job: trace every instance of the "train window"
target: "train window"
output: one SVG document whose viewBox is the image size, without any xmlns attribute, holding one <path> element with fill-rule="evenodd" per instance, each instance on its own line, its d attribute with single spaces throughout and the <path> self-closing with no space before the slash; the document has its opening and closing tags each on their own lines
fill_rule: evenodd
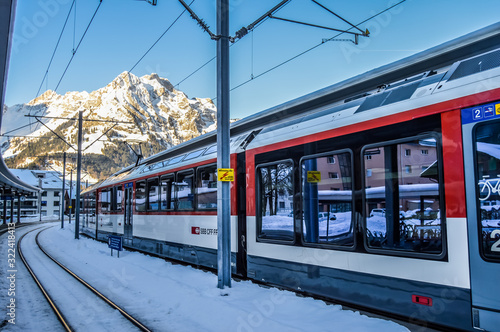
<svg viewBox="0 0 500 332">
<path fill-rule="evenodd" d="M 148 210 L 155 210 L 155 211 L 159 209 L 159 195 L 160 189 L 159 184 L 159 180 L 156 176 L 155 178 L 151 178 L 147 180 L 148 203 Z"/>
<path fill-rule="evenodd" d="M 348 152 L 333 154 L 325 154 L 316 156 L 306 157 L 301 160 L 301 178 L 303 217 L 302 216 L 303 239 L 305 243 L 318 244 L 326 244 L 346 246 L 354 246 L 354 238 L 353 203 L 352 155 Z M 331 174 L 337 174 L 332 178 Z"/>
<path fill-rule="evenodd" d="M 141 173 L 146 172 L 148 172 L 156 169 L 161 168 L 164 166 L 164 162 L 162 161 L 145 167 L 141 172 Z"/>
<path fill-rule="evenodd" d="M 207 151 L 203 154 L 206 155 L 212 154 L 217 152 L 217 146 L 216 144 L 211 146 L 206 150 Z"/>
<path fill-rule="evenodd" d="M 258 231 L 258 235 L 259 239 L 266 239 L 286 241 L 294 241 L 294 235 L 293 195 L 293 161 L 282 161 L 271 164 L 259 165 L 256 172 L 257 198 L 257 218 L 259 226 Z"/>
<path fill-rule="evenodd" d="M 95 192 L 91 192 L 89 195 L 89 209 L 93 212 L 95 213 L 96 203 L 96 196 Z"/>
<path fill-rule="evenodd" d="M 193 170 L 185 172 L 179 172 L 177 175 L 177 181 L 175 182 L 176 204 L 176 209 L 181 210 L 190 210 L 194 208 L 194 183 L 193 179 L 194 175 Z"/>
<path fill-rule="evenodd" d="M 135 203 L 135 207 L 136 211 L 141 212 L 147 211 L 146 210 L 146 182 L 144 181 L 137 181 L 136 184 Z"/>
<path fill-rule="evenodd" d="M 122 211 L 123 190 L 121 185 L 119 186 L 114 187 L 114 203 L 113 210 L 118 211 Z"/>
<path fill-rule="evenodd" d="M 476 170 L 478 187 L 477 192 L 478 205 L 480 244 L 480 249 L 482 254 L 486 259 L 500 261 L 500 193 L 499 189 L 500 179 L 500 122 L 495 122 L 477 126 L 475 132 L 475 146 L 476 150 L 475 155 Z"/>
<path fill-rule="evenodd" d="M 363 158 L 365 167 L 364 192 L 366 227 L 365 239 L 368 249 L 387 249 L 417 253 L 436 254 L 443 254 L 443 245 L 442 241 L 443 227 L 441 216 L 441 200 L 442 182 L 440 175 L 437 140 L 434 136 L 423 136 L 394 142 L 366 147 L 363 151 L 364 156 L 371 155 L 370 161 Z M 409 167 L 419 171 L 407 172 Z M 416 153 L 426 149 L 426 154 Z M 421 169 L 424 165 L 428 165 L 425 169 Z"/>
<path fill-rule="evenodd" d="M 201 149 L 200 149 L 187 154 L 186 158 L 183 160 L 190 160 L 198 157 L 202 155 L 202 154 L 205 150 L 205 148 Z"/>
<path fill-rule="evenodd" d="M 197 209 L 217 209 L 217 169 L 216 165 L 206 167 L 198 168 L 197 173 Z"/>
<path fill-rule="evenodd" d="M 109 212 L 110 210 L 111 196 L 111 192 L 109 189 L 105 189 L 101 191 L 101 201 L 100 199 L 101 211 L 104 212 Z"/>
<path fill-rule="evenodd" d="M 160 181 L 161 187 L 161 210 L 173 210 L 175 206 L 174 205 L 174 189 L 175 187 L 173 186 L 174 180 L 174 176 L 175 175 L 171 174 L 170 175 L 166 175 L 162 176 Z"/>
<path fill-rule="evenodd" d="M 186 156 L 184 155 L 180 155 L 182 156 L 178 156 L 173 158 L 169 160 L 168 165 L 170 165 L 178 163 Z"/>
</svg>

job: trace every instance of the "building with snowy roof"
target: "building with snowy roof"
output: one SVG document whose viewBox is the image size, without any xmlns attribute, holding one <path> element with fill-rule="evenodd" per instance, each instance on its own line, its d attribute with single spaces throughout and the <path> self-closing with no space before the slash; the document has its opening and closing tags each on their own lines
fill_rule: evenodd
<svg viewBox="0 0 500 332">
<path fill-rule="evenodd" d="M 58 172 L 53 171 L 18 169 L 10 169 L 9 171 L 21 181 L 34 187 L 43 189 L 40 194 L 36 192 L 26 196 L 21 202 L 20 216 L 31 216 L 41 214 L 41 216 L 55 216 L 60 217 L 62 212 L 63 199 L 68 200 L 69 194 L 69 184 L 66 184 L 64 196 L 62 190 L 63 181 L 59 176 Z M 10 205 L 12 201 L 7 200 L 6 216 L 10 216 Z M 3 206 L 4 202 L 0 200 L 0 213 L 3 214 Z M 14 200 L 14 210 L 17 211 L 17 206 L 18 202 Z"/>
</svg>

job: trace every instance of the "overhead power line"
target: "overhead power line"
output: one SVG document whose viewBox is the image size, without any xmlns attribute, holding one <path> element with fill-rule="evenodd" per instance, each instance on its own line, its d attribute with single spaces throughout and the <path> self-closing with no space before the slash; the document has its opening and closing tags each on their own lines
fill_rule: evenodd
<svg viewBox="0 0 500 332">
<path fill-rule="evenodd" d="M 255 79 L 260 77 L 284 65 L 317 48 L 325 44 L 330 41 L 335 41 L 337 37 L 345 33 L 345 30 L 332 37 L 327 39 L 322 40 L 322 42 L 308 49 L 303 51 L 296 55 L 280 63 L 257 75 L 252 77 L 249 79 L 233 87 L 230 91 L 240 88 L 242 86 L 247 84 Z M 346 30 L 347 31 L 351 30 L 364 23 L 372 19 L 397 6 L 406 1 L 407 0 L 401 0 L 401 1 L 377 13 Z"/>
<path fill-rule="evenodd" d="M 74 58 L 77 52 L 91 25 L 102 3 L 102 0 L 100 0 L 98 5 L 84 32 L 77 45 L 76 48 L 73 48 L 72 55 L 70 59 L 55 88 L 54 91 L 57 91 L 58 88 Z M 46 113 L 46 109 L 42 114 L 43 117 Z M 31 118 L 30 120 L 30 126 L 31 124 Z"/>
<path fill-rule="evenodd" d="M 187 10 L 188 9 L 184 9 L 178 16 L 170 25 L 157 39 L 151 46 L 141 57 L 133 66 L 129 71 L 130 73 L 143 59 L 156 45 L 163 37 L 176 23 Z M 190 4 L 190 5 L 194 3 L 195 0 L 192 0 Z"/>
<path fill-rule="evenodd" d="M 99 4 L 96 9 L 81 38 L 79 42 L 76 47 L 72 53 L 72 55 L 57 85 L 54 91 L 57 91 L 58 88 L 68 69 L 77 52 L 91 25 L 102 3 L 102 0 L 100 0 Z"/>
<path fill-rule="evenodd" d="M 246 27 L 242 27 L 241 29 L 236 32 L 234 37 L 230 37 L 231 43 L 230 47 L 234 45 L 244 36 L 250 31 L 255 29 L 259 26 L 273 13 L 275 13 L 281 9 L 292 0 L 283 0 L 277 5 Z M 174 85 L 177 87 L 182 83 L 195 74 L 200 70 L 209 64 L 217 58 L 216 55 L 188 75 L 176 84 Z"/>
<path fill-rule="evenodd" d="M 182 0 L 178 0 L 183 6 L 191 15 L 192 18 L 197 21 L 198 25 L 206 32 L 209 34 L 212 40 L 215 40 L 219 38 L 219 36 L 216 36 L 210 29 L 206 22 L 201 19 L 197 15 L 190 7 L 190 5 L 188 5 Z"/>
<path fill-rule="evenodd" d="M 65 21 L 60 34 L 57 42 L 48 65 L 41 83 L 35 98 L 38 97 L 41 90 L 44 82 L 47 77 L 49 71 L 57 50 L 63 34 L 73 8 L 76 0 L 73 0 Z"/>
</svg>

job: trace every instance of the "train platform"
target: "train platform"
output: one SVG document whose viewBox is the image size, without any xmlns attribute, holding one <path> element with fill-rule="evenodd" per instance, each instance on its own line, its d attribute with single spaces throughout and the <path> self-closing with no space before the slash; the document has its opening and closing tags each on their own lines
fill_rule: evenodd
<svg viewBox="0 0 500 332">
<path fill-rule="evenodd" d="M 90 284 L 131 312 L 154 331 L 236 331 L 240 332 L 263 331 L 432 331 L 423 327 L 390 320 L 384 317 L 347 309 L 310 298 L 297 296 L 292 292 L 258 286 L 249 281 L 232 282 L 232 288 L 217 289 L 217 276 L 212 273 L 181 265 L 173 264 L 162 259 L 130 251 L 122 251 L 118 257 L 115 250 L 113 256 L 107 244 L 83 237 L 74 240 L 73 224 L 66 224 L 63 230 L 59 221 L 16 228 L 15 238 L 35 228 L 49 228 L 40 234 L 39 240 L 49 253 Z M 9 324 L 6 305 L 0 309 L 5 320 L 1 325 L 3 331 L 54 329 L 55 322 L 50 310 L 46 308 L 46 301 L 21 263 L 16 261 L 15 295 L 10 296 L 8 290 L 12 286 L 5 277 L 0 278 L 0 299 L 4 304 L 14 298 L 17 306 L 15 324 Z M 6 265 L 9 242 L 7 236 L 0 236 L 0 250 L 5 258 L 0 262 L 1 276 L 14 269 Z M 78 320 L 87 319 L 96 313 L 88 312 L 84 315 L 76 308 L 67 314 Z M 43 274 L 51 274 L 34 262 L 36 270 Z M 109 319 L 113 326 L 114 316 Z"/>
</svg>

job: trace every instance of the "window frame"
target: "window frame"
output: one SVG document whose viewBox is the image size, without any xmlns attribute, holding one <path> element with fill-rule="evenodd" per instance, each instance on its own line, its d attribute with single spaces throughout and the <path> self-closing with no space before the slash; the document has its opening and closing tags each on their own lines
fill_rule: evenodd
<svg viewBox="0 0 500 332">
<path fill-rule="evenodd" d="M 255 201 L 256 211 L 256 241 L 258 242 L 279 244 L 286 245 L 293 245 L 297 244 L 297 232 L 296 219 L 297 217 L 295 213 L 296 210 L 295 205 L 295 201 L 292 202 L 293 206 L 293 217 L 292 225 L 293 229 L 292 240 L 277 239 L 262 237 L 262 227 L 261 204 L 260 194 L 261 190 L 261 184 L 259 170 L 260 168 L 267 167 L 273 165 L 277 165 L 281 163 L 290 163 L 292 168 L 291 176 L 292 190 L 294 194 L 296 193 L 295 182 L 296 170 L 297 166 L 295 164 L 293 159 L 289 158 L 270 162 L 263 163 L 255 166 Z"/>
<path fill-rule="evenodd" d="M 100 190 L 100 196 L 99 205 L 99 209 L 101 213 L 110 213 L 111 211 L 111 194 L 112 188 L 108 187 Z M 107 208 L 104 208 L 103 206 L 103 202 L 106 202 L 107 204 Z M 107 196 L 107 200 L 105 201 L 103 196 Z"/>
<path fill-rule="evenodd" d="M 134 184 L 134 194 L 133 198 L 134 202 L 134 211 L 139 213 L 143 213 L 148 211 L 147 208 L 147 193 L 148 195 L 147 188 L 147 179 L 140 179 L 142 180 L 135 181 Z M 143 210 L 138 210 L 137 200 L 138 188 L 140 183 L 144 183 L 144 204 L 143 202 L 144 207 Z"/>
<path fill-rule="evenodd" d="M 195 192 L 196 200 L 195 198 L 196 204 L 195 208 L 196 210 L 205 211 L 217 211 L 217 207 L 213 208 L 200 208 L 198 204 L 199 192 L 198 194 L 199 182 L 201 179 L 200 172 L 207 169 L 211 168 L 215 168 L 215 173 L 217 177 L 217 164 L 207 164 L 209 165 L 204 165 L 197 168 L 196 171 Z M 217 197 L 216 199 L 216 206 L 217 204 Z M 216 183 L 218 182 L 217 180 Z M 217 190 L 216 193 L 217 195 Z"/>
<path fill-rule="evenodd" d="M 194 159 L 199 157 L 202 156 L 206 149 L 206 147 L 199 149 L 187 153 L 185 158 L 181 161 L 186 161 Z"/>
<path fill-rule="evenodd" d="M 196 206 L 196 194 L 195 190 L 196 178 L 196 173 L 193 167 L 188 169 L 185 169 L 181 171 L 178 171 L 175 175 L 175 189 L 174 194 L 175 192 L 175 197 L 174 210 L 177 211 L 194 211 Z M 180 202 L 178 195 L 177 184 L 179 181 L 179 176 L 180 176 L 188 173 L 192 173 L 192 181 L 191 192 L 193 195 L 192 207 L 190 208 L 179 208 Z"/>
<path fill-rule="evenodd" d="M 324 249 L 348 251 L 354 251 L 358 245 L 357 241 L 358 223 L 356 219 L 355 202 L 356 191 L 355 188 L 356 174 L 354 164 L 354 152 L 348 148 L 337 150 L 302 156 L 299 160 L 299 180 L 300 208 L 302 212 L 300 216 L 300 233 L 301 245 L 305 247 L 320 248 Z M 343 153 L 348 153 L 350 157 L 351 167 L 351 184 L 352 188 L 351 201 L 352 206 L 351 215 L 351 224 L 350 233 L 352 234 L 353 242 L 352 246 L 345 246 L 337 244 L 306 242 L 304 236 L 305 233 L 303 227 L 304 216 L 303 215 L 304 208 L 303 207 L 303 196 L 304 188 L 302 188 L 303 181 L 302 174 L 302 162 L 307 159 L 317 158 L 321 157 L 334 155 L 336 156 Z"/>
<path fill-rule="evenodd" d="M 477 155 L 478 154 L 477 147 L 477 132 L 479 128 L 496 123 L 500 125 L 500 120 L 496 120 L 494 121 L 480 122 L 475 125 L 472 129 L 472 148 L 473 152 L 474 164 L 474 175 L 475 185 L 474 194 L 476 210 L 475 213 L 477 217 L 477 221 L 476 225 L 478 234 L 477 243 L 479 255 L 481 259 L 487 262 L 495 264 L 500 264 L 500 257 L 489 257 L 485 254 L 482 241 L 483 241 L 482 236 L 483 229 L 482 225 L 481 212 L 481 204 L 479 198 L 480 194 L 477 188 L 480 180 L 479 177 L 479 171 Z"/>
<path fill-rule="evenodd" d="M 146 181 L 146 211 L 150 211 L 155 212 L 160 211 L 160 207 L 161 201 L 160 197 L 161 189 L 160 181 L 160 177 L 156 176 L 145 179 L 147 180 Z M 150 183 L 156 181 L 157 181 L 158 195 L 157 204 L 158 202 L 158 208 L 156 209 L 152 209 L 150 203 Z"/>
<path fill-rule="evenodd" d="M 123 185 L 120 184 L 113 187 L 113 211 L 117 212 L 121 212 L 123 208 L 123 204 L 124 194 Z M 121 191 L 122 193 L 120 202 L 118 202 L 118 192 Z"/>
<path fill-rule="evenodd" d="M 361 219 L 360 226 L 362 233 L 364 248 L 366 252 L 391 256 L 436 260 L 447 260 L 447 229 L 446 206 L 444 190 L 445 183 L 444 182 L 443 158 L 441 132 L 430 131 L 415 135 L 392 140 L 377 142 L 363 145 L 360 152 L 361 156 L 360 160 L 362 161 L 361 167 L 362 171 L 366 169 L 366 164 L 364 158 L 364 152 L 367 150 L 393 145 L 403 144 L 412 141 L 429 138 L 435 139 L 436 143 L 436 156 L 438 163 L 438 171 L 439 177 L 438 188 L 439 204 L 441 224 L 441 253 L 430 253 L 400 250 L 390 248 L 377 248 L 369 247 L 367 235 L 367 216 L 370 214 L 367 208 L 366 189 L 370 188 L 366 186 L 366 176 L 361 179 L 362 211 L 363 214 Z M 404 167 L 400 170 L 404 173 Z"/>
<path fill-rule="evenodd" d="M 163 174 L 159 177 L 160 197 L 160 207 L 159 211 L 175 211 L 176 194 L 175 189 L 173 193 L 172 192 L 172 188 L 174 188 L 175 188 L 175 185 L 176 178 L 175 173 L 166 173 L 168 174 Z M 161 191 L 164 186 L 162 184 L 163 179 L 168 179 L 168 177 L 172 179 L 171 183 L 170 192 L 170 203 L 167 199 L 167 203 L 173 204 L 175 206 L 172 208 L 163 209 L 162 206 L 163 201 L 162 198 L 162 193 Z M 169 204 L 166 205 L 169 206 Z"/>
</svg>

